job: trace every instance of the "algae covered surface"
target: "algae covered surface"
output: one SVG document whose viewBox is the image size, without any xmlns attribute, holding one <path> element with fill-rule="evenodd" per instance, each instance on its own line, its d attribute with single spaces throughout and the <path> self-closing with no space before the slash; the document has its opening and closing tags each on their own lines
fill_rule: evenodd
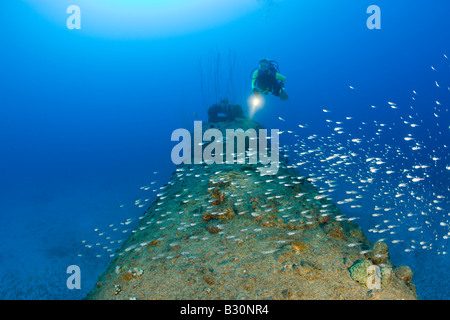
<svg viewBox="0 0 450 320">
<path fill-rule="evenodd" d="M 179 166 L 154 203 L 148 208 L 131 235 L 125 242 L 89 294 L 87 299 L 258 299 L 418 299 L 406 266 L 397 267 L 391 264 L 387 245 L 381 242 L 370 243 L 359 226 L 344 215 L 337 206 L 312 185 L 308 176 L 302 175 L 282 157 L 277 175 L 261 175 L 257 169 L 259 165 L 241 164 L 192 164 Z M 258 129 L 263 127 L 255 121 L 243 119 L 206 125 L 204 129 L 213 127 L 223 131 L 229 128 Z M 376 265 L 381 267 L 381 289 L 369 289 L 366 284 L 367 266 Z"/>
</svg>

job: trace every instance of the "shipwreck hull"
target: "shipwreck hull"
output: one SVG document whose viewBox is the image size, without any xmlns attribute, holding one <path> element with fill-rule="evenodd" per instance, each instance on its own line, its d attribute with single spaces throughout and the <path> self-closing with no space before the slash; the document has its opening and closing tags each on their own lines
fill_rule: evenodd
<svg viewBox="0 0 450 320">
<path fill-rule="evenodd" d="M 148 208 L 130 237 L 125 242 L 86 299 L 315 299 L 417 299 L 415 288 L 407 274 L 410 268 L 402 267 L 399 271 L 390 263 L 386 245 L 371 244 L 357 224 L 347 220 L 338 207 L 324 196 L 303 176 L 281 158 L 277 176 L 262 176 L 257 169 L 259 165 L 241 164 L 192 164 L 179 166 L 157 200 Z M 213 127 L 223 131 L 228 128 L 261 129 L 260 125 L 252 120 L 238 119 L 236 121 L 205 124 L 204 130 Z M 381 288 L 370 290 L 365 282 L 368 276 L 362 265 L 377 265 L 381 271 Z"/>
</svg>

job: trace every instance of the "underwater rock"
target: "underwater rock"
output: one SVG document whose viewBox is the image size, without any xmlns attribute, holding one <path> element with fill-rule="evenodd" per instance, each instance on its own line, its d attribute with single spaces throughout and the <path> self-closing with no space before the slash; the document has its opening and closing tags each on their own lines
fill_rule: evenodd
<svg viewBox="0 0 450 320">
<path fill-rule="evenodd" d="M 357 260 L 352 266 L 349 270 L 351 278 L 356 281 L 360 283 L 365 285 L 368 277 L 367 268 L 373 264 L 368 260 Z"/>
<path fill-rule="evenodd" d="M 394 274 L 392 268 L 388 267 L 382 267 L 381 270 L 381 282 L 382 286 L 386 286 L 391 284 Z"/>
<path fill-rule="evenodd" d="M 395 268 L 394 267 L 394 272 L 397 278 L 401 280 L 406 284 L 410 284 L 412 280 L 413 274 L 412 270 L 407 266 L 399 266 Z"/>
<path fill-rule="evenodd" d="M 357 242 L 368 243 L 368 241 L 362 230 L 363 229 L 357 228 L 353 229 L 351 229 L 350 232 L 349 231 L 351 237 L 355 238 L 355 239 Z"/>
<path fill-rule="evenodd" d="M 372 250 L 371 259 L 374 264 L 387 264 L 388 262 L 389 256 L 389 252 L 387 244 L 383 242 L 380 241 L 373 244 Z"/>
</svg>

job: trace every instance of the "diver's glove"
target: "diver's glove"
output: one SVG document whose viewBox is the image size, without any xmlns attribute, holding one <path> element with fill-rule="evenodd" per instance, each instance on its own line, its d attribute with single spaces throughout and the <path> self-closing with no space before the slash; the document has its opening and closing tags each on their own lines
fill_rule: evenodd
<svg viewBox="0 0 450 320">
<path fill-rule="evenodd" d="M 253 88 L 253 93 L 256 94 L 260 94 L 261 92 L 261 90 L 257 88 Z"/>
</svg>

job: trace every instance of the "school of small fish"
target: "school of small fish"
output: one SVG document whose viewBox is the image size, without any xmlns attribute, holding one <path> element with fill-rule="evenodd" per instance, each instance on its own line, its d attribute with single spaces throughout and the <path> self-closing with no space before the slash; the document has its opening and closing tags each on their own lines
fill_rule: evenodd
<svg viewBox="0 0 450 320">
<path fill-rule="evenodd" d="M 305 133 L 308 126 L 298 125 L 304 131 L 295 132 L 291 138 L 295 142 L 284 147 L 284 153 L 291 155 L 291 162 L 310 176 L 310 181 L 329 197 L 335 201 L 343 212 L 352 213 L 362 220 L 372 222 L 368 231 L 386 239 L 381 239 L 393 244 L 400 245 L 406 253 L 418 250 L 434 250 L 439 254 L 447 254 L 447 248 L 450 231 L 449 193 L 450 189 L 450 158 L 449 154 L 450 134 L 450 117 L 448 103 L 450 96 L 450 78 L 433 82 L 441 101 L 432 100 L 420 97 L 420 90 L 412 90 L 410 103 L 402 104 L 388 101 L 383 105 L 365 107 L 369 113 L 372 109 L 379 110 L 380 114 L 374 116 L 374 121 L 359 121 L 353 117 L 343 115 L 328 108 L 322 110 L 325 115 L 325 126 L 330 129 L 327 136 L 311 133 Z M 430 67 L 434 72 L 448 75 L 448 57 L 444 55 L 447 70 Z"/>
<path fill-rule="evenodd" d="M 448 149 L 450 130 L 448 103 L 450 96 L 450 87 L 440 75 L 434 84 L 439 94 L 439 100 L 425 101 L 419 90 L 411 90 L 410 103 L 386 101 L 385 105 L 370 105 L 363 107 L 374 114 L 373 121 L 360 121 L 354 116 L 341 114 L 329 106 L 322 110 L 324 115 L 324 126 L 328 133 L 322 128 L 315 133 L 313 127 L 305 123 L 298 124 L 297 128 L 280 132 L 283 136 L 281 151 L 290 158 L 290 167 L 297 169 L 301 175 L 319 189 L 320 194 L 309 200 L 331 199 L 349 218 L 342 216 L 335 219 L 359 220 L 360 224 L 377 239 L 402 247 L 403 252 L 413 252 L 419 250 L 433 250 L 438 254 L 446 254 L 450 232 L 449 192 L 450 188 L 450 158 Z M 93 229 L 99 240 L 93 243 L 81 240 L 85 249 L 95 248 L 97 258 L 105 257 L 111 258 L 131 232 L 140 232 L 134 228 L 143 216 L 126 218 L 123 222 Z M 166 197 L 162 184 L 155 180 L 140 189 L 151 194 L 135 201 L 133 205 L 139 208 L 147 207 L 157 198 L 158 206 L 163 204 Z M 184 169 L 177 169 L 177 176 L 181 181 L 186 176 L 194 176 L 200 179 L 211 179 L 202 175 L 201 171 L 184 172 Z M 277 179 L 287 187 L 298 182 L 294 180 L 284 181 L 286 177 L 278 175 L 256 183 L 271 183 Z M 186 189 L 176 196 L 185 204 L 198 199 Z M 163 219 L 150 222 L 165 229 L 165 223 L 171 220 L 171 212 L 160 212 Z M 283 195 L 273 193 L 269 188 L 266 193 L 267 199 L 281 199 Z M 230 241 L 242 241 L 242 235 L 236 234 L 227 236 Z M 447 72 L 432 65 L 431 69 L 436 75 Z M 137 250 L 149 243 L 141 243 L 124 251 Z M 255 217 L 259 213 L 242 211 L 238 215 L 249 214 Z M 183 230 L 194 225 L 185 223 L 177 228 Z M 243 200 L 233 195 L 229 197 L 235 198 L 235 205 L 239 205 Z M 275 252 L 275 248 L 260 252 L 266 255 Z M 279 117 L 280 125 L 288 125 L 285 119 Z M 242 233 L 262 231 L 242 229 Z M 357 86 L 350 85 L 352 92 L 357 92 Z M 280 208 L 278 212 L 289 211 L 288 207 Z M 358 247 L 361 243 L 352 243 L 349 247 Z M 133 204 L 121 204 L 122 209 Z M 300 192 L 295 198 L 305 197 Z M 448 66 L 448 57 L 444 55 L 445 62 Z M 179 243 L 170 243 L 173 247 Z M 155 255 L 154 259 L 163 258 Z M 423 108 L 425 102 L 429 107 Z M 183 256 L 190 252 L 182 252 Z"/>
</svg>

